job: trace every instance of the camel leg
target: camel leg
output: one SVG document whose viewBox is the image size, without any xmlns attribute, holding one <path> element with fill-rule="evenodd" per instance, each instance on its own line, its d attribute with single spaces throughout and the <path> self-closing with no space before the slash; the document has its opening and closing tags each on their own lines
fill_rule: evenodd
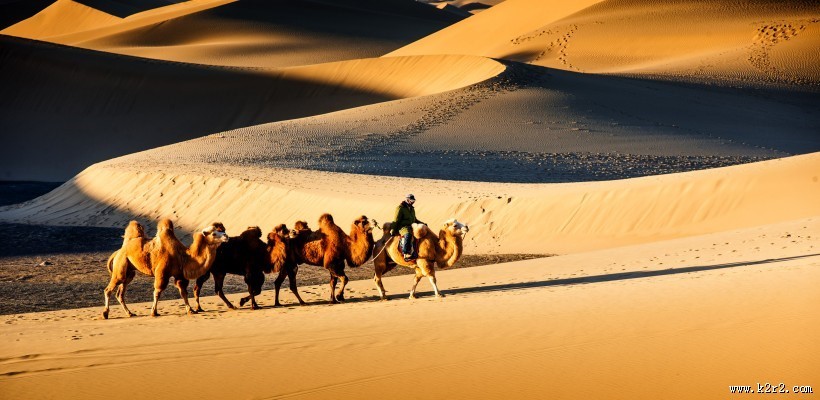
<svg viewBox="0 0 820 400">
<path fill-rule="evenodd" d="M 129 270 L 126 275 L 126 279 L 119 287 L 117 294 L 117 298 L 122 308 L 125 312 L 128 317 L 133 317 L 135 314 L 129 310 L 126 304 L 125 297 L 127 286 L 133 279 L 135 275 L 136 271 L 134 270 Z"/>
<path fill-rule="evenodd" d="M 243 304 L 246 298 L 250 298 L 249 299 L 251 303 L 251 310 L 255 310 L 260 308 L 256 302 L 255 299 L 255 292 L 256 292 L 251 281 L 249 279 L 247 284 L 249 296 L 240 300 L 240 306 Z M 261 289 L 259 292 L 261 293 Z"/>
<path fill-rule="evenodd" d="M 109 308 L 110 296 L 112 292 L 114 292 L 115 288 L 119 285 L 118 278 L 112 274 L 111 280 L 104 290 L 104 309 L 102 314 L 104 319 L 108 319 L 109 313 Z"/>
<path fill-rule="evenodd" d="M 191 307 L 189 303 L 187 287 L 190 281 L 186 279 L 175 279 L 175 284 L 184 303 L 186 310 L 189 315 L 193 315 L 197 312 Z"/>
<path fill-rule="evenodd" d="M 373 278 L 380 296 L 380 299 L 385 301 L 389 300 L 382 282 L 382 275 L 387 272 L 387 255 L 381 253 L 373 260 L 374 268 L 374 278 Z M 390 241 L 388 239 L 388 244 Z"/>
<path fill-rule="evenodd" d="M 287 270 L 287 274 L 289 282 L 289 288 L 293 294 L 294 294 L 298 301 L 301 306 L 308 305 L 301 297 L 298 292 L 297 286 L 296 275 L 298 270 L 298 266 L 293 267 L 292 269 L 288 268 Z"/>
<path fill-rule="evenodd" d="M 414 282 L 410 292 L 409 298 L 412 299 L 416 299 L 417 297 L 415 293 L 416 291 L 417 286 L 419 282 L 423 276 L 423 274 L 419 268 L 416 268 L 415 271 Z"/>
<path fill-rule="evenodd" d="M 337 277 L 335 276 L 331 273 L 330 276 L 330 300 L 331 304 L 338 304 L 339 302 L 336 298 L 336 294 L 335 290 L 337 282 Z"/>
<path fill-rule="evenodd" d="M 158 309 L 158 301 L 160 297 L 162 292 L 166 289 L 169 282 L 170 277 L 166 276 L 161 272 L 160 272 L 155 275 L 154 291 L 153 296 L 153 302 L 151 312 L 151 316 L 155 317 L 159 316 Z"/>
<path fill-rule="evenodd" d="M 274 307 L 282 307 L 279 298 L 280 289 L 283 282 L 287 275 L 285 268 L 282 268 L 279 272 L 274 282 L 275 288 L 275 302 Z"/>
<path fill-rule="evenodd" d="M 341 281 L 341 286 L 337 295 L 337 299 L 341 302 L 345 301 L 344 291 L 347 283 L 349 282 L 349 278 L 345 275 L 343 273 L 340 277 Z"/>
<path fill-rule="evenodd" d="M 200 295 L 203 285 L 209 278 L 212 273 L 208 272 L 198 278 L 195 282 L 194 291 L 194 295 L 196 303 L 196 312 L 201 312 L 205 311 L 201 308 L 200 301 Z"/>
<path fill-rule="evenodd" d="M 237 309 L 225 296 L 223 290 L 223 286 L 225 275 L 221 274 L 214 274 L 214 287 L 217 294 L 230 309 Z"/>
<path fill-rule="evenodd" d="M 389 299 L 386 294 L 386 290 L 385 290 L 382 282 L 381 275 L 378 271 L 374 275 L 374 280 L 377 286 L 381 300 L 389 300 Z"/>
<path fill-rule="evenodd" d="M 438 290 L 435 274 L 434 264 L 427 260 L 418 260 L 419 269 L 421 270 L 422 274 L 428 278 L 434 291 L 436 297 L 441 298 L 445 295 Z"/>
<path fill-rule="evenodd" d="M 109 258 L 107 268 L 108 266 L 111 275 L 109 283 L 104 290 L 104 309 L 102 314 L 104 319 L 108 319 L 110 308 L 110 295 L 120 284 L 124 283 L 127 278 L 128 264 L 126 257 L 124 257 L 121 251 L 117 251 Z"/>
</svg>

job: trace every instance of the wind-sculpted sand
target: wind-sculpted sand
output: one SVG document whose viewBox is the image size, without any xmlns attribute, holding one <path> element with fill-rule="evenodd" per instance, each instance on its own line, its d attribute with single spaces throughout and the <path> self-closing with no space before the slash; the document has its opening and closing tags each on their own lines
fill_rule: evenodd
<svg viewBox="0 0 820 400">
<path fill-rule="evenodd" d="M 0 39 L 0 179 L 69 179 L 46 195 L 0 209 L 0 394 L 10 398 L 291 398 L 463 398 L 734 399 L 729 387 L 772 383 L 793 391 L 820 390 L 817 379 L 820 325 L 820 134 L 820 5 L 813 1 L 572 0 L 453 1 L 429 5 L 411 0 L 267 1 L 110 2 L 58 0 L 51 5 L 13 2 L 14 14 L 31 16 L 3 30 Z M 438 300 L 425 279 L 412 294 L 410 277 L 386 276 L 382 282 L 390 301 L 379 301 L 367 238 L 355 242 L 357 251 L 342 304 L 328 306 L 329 285 L 300 287 L 304 308 L 287 289 L 280 294 L 284 308 L 275 308 L 270 274 L 260 296 L 240 278 L 228 283 L 227 298 L 236 305 L 248 289 L 262 309 L 228 310 L 218 297 L 202 298 L 203 313 L 186 316 L 179 299 L 157 303 L 163 318 L 150 319 L 151 278 L 137 277 L 129 290 L 131 318 L 119 307 L 100 320 L 107 256 L 119 247 L 123 228 L 131 219 L 153 228 L 161 218 L 171 219 L 184 246 L 201 227 L 220 220 L 231 233 L 258 225 L 263 235 L 279 224 L 313 221 L 328 212 L 343 229 L 350 220 L 389 222 L 406 193 L 415 193 L 417 214 L 435 234 L 452 218 L 469 226 L 456 270 L 437 268 Z M 328 280 L 327 270 L 302 266 L 298 276 L 301 286 Z M 470 268 L 478 257 L 506 262 Z"/>
<path fill-rule="evenodd" d="M 820 83 L 820 73 L 816 67 L 820 61 L 820 5 L 811 1 L 766 1 L 710 2 L 679 0 L 656 0 L 648 2 L 591 0 L 553 3 L 536 0 L 517 0 L 504 2 L 461 23 L 451 26 L 395 51 L 390 56 L 420 54 L 469 54 L 513 60 L 572 71 L 656 76 L 692 81 L 703 80 L 753 84 L 801 84 L 817 88 Z M 513 18 L 516 24 L 506 23 Z"/>
<path fill-rule="evenodd" d="M 286 67 L 362 58 L 377 57 L 440 29 L 463 18 L 449 13 L 444 13 L 411 0 L 385 0 L 373 2 L 342 0 L 325 3 L 303 0 L 285 2 L 218 0 L 191 0 L 139 12 L 122 14 L 121 18 L 70 0 L 60 0 L 33 17 L 0 31 L 3 34 L 122 54 L 182 62 L 251 67 Z"/>
</svg>

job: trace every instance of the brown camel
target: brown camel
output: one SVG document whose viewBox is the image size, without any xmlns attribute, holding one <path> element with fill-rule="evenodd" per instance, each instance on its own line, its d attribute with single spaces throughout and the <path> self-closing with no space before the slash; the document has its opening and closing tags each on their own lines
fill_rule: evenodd
<svg viewBox="0 0 820 400">
<path fill-rule="evenodd" d="M 469 227 L 452 218 L 445 222 L 437 237 L 426 225 L 418 224 L 413 224 L 413 233 L 418 242 L 418 260 L 406 262 L 398 246 L 399 236 L 389 237 L 390 223 L 386 223 L 383 229 L 386 235 L 375 244 L 376 256 L 374 260 L 375 273 L 374 280 L 382 300 L 388 300 L 381 278 L 386 273 L 399 265 L 415 270 L 415 279 L 409 296 L 412 300 L 416 298 L 416 288 L 422 277 L 428 277 L 437 297 L 444 297 L 437 287 L 435 272 L 435 264 L 440 268 L 448 268 L 453 266 L 461 256 L 463 249 L 463 237 L 469 231 Z"/>
<path fill-rule="evenodd" d="M 352 223 L 350 235 L 345 234 L 334 222 L 331 214 L 323 214 L 319 219 L 319 230 L 312 232 L 304 221 L 297 221 L 294 227 L 293 249 L 296 264 L 306 264 L 323 267 L 330 273 L 330 302 L 334 304 L 344 300 L 344 289 L 349 279 L 344 273 L 345 262 L 352 267 L 357 267 L 368 261 L 372 255 L 374 242 L 372 232 L 374 225 L 366 216 L 359 217 Z M 335 290 L 338 279 L 341 280 L 342 285 L 337 295 Z"/>
<path fill-rule="evenodd" d="M 296 281 L 296 274 L 298 271 L 298 265 L 296 257 L 295 244 L 294 236 L 290 235 L 295 231 L 290 231 L 285 224 L 280 224 L 275 227 L 273 231 L 268 234 L 268 243 L 267 247 L 270 272 L 277 273 L 277 277 L 274 282 L 275 286 L 275 302 L 274 307 L 281 307 L 282 305 L 279 300 L 279 295 L 282 283 L 287 276 L 289 281 L 289 287 L 291 291 L 296 297 L 300 305 L 307 305 L 298 293 Z M 241 301 L 248 301 L 244 299 Z"/>
<path fill-rule="evenodd" d="M 173 223 L 166 218 L 158 222 L 156 237 L 150 240 L 145 237 L 144 231 L 138 222 L 132 220 L 126 229 L 122 247 L 109 257 L 107 267 L 111 275 L 111 280 L 104 290 L 105 302 L 103 317 L 108 319 L 110 295 L 119 284 L 120 288 L 117 297 L 128 317 L 134 315 L 126 306 L 124 297 L 127 286 L 133 278 L 136 270 L 155 278 L 153 302 L 151 316 L 158 316 L 157 309 L 158 299 L 167 286 L 171 277 L 175 278 L 175 285 L 178 289 L 189 314 L 195 313 L 188 303 L 187 286 L 190 279 L 195 279 L 208 271 L 216 258 L 216 249 L 228 239 L 224 226 L 220 223 L 214 223 L 201 231 L 193 234 L 193 243 L 187 248 L 177 239 L 173 231 Z"/>
<path fill-rule="evenodd" d="M 264 271 L 270 272 L 267 261 L 266 244 L 260 240 L 262 232 L 258 226 L 249 227 L 238 236 L 232 237 L 217 249 L 215 261 L 209 271 L 196 279 L 194 290 L 197 312 L 202 311 L 200 300 L 200 292 L 203 284 L 213 275 L 214 279 L 214 289 L 216 293 L 231 310 L 236 308 L 225 296 L 223 290 L 224 280 L 227 274 L 242 275 L 248 287 L 248 291 L 252 309 L 259 309 L 254 297 L 260 293 L 265 280 Z M 240 305 L 244 305 L 244 300 Z"/>
</svg>

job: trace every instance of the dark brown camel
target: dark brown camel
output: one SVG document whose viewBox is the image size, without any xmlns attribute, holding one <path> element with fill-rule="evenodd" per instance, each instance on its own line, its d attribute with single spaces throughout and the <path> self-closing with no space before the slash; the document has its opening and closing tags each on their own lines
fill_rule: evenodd
<svg viewBox="0 0 820 400">
<path fill-rule="evenodd" d="M 196 301 L 197 311 L 202 311 L 200 303 L 200 292 L 203 284 L 213 275 L 215 292 L 231 310 L 236 308 L 225 296 L 223 289 L 224 280 L 227 274 L 242 275 L 248 287 L 248 298 L 251 302 L 251 309 L 258 309 L 259 307 L 255 300 L 255 296 L 260 294 L 265 280 L 264 271 L 269 271 L 265 242 L 259 240 L 263 233 L 259 227 L 254 226 L 248 228 L 238 236 L 230 238 L 227 242 L 217 249 L 216 258 L 209 272 L 203 275 L 197 279 L 194 288 L 194 294 Z M 241 301 L 240 306 L 244 305 L 245 301 Z"/>
</svg>

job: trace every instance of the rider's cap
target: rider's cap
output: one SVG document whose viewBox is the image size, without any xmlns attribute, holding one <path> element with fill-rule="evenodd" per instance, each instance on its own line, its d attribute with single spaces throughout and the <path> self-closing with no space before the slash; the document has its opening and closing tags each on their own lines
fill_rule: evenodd
<svg viewBox="0 0 820 400">
<path fill-rule="evenodd" d="M 415 198 L 413 194 L 407 194 L 406 199 L 411 200 L 415 200 Z"/>
</svg>

